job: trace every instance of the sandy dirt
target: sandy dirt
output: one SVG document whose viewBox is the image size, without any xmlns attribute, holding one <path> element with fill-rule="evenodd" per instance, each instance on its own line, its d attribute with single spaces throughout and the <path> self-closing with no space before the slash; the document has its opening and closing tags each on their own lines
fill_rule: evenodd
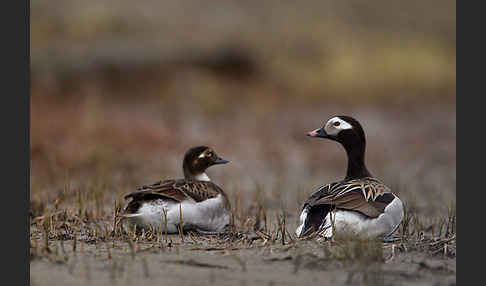
<svg viewBox="0 0 486 286">
<path fill-rule="evenodd" d="M 127 251 L 123 251 L 124 245 L 120 244 L 111 250 L 111 259 L 107 258 L 108 254 L 106 248 L 86 245 L 81 253 L 72 254 L 68 245 L 66 252 L 69 258 L 65 261 L 63 257 L 56 262 L 39 259 L 31 262 L 31 285 L 106 285 L 110 284 L 125 285 L 144 284 L 173 285 L 297 285 L 302 283 L 309 285 L 456 285 L 456 259 L 445 259 L 439 255 L 432 257 L 419 252 L 403 253 L 396 249 L 395 257 L 383 263 L 367 264 L 326 260 L 318 245 L 311 242 L 288 246 L 265 246 L 260 243 L 248 248 L 221 246 L 208 247 L 203 243 L 194 243 L 188 242 L 179 246 L 174 238 L 174 246 L 169 249 L 162 249 L 148 245 L 141 245 L 134 258 Z M 386 255 L 391 257 L 391 245 L 384 246 Z"/>
<path fill-rule="evenodd" d="M 31 23 L 30 208 L 30 275 L 31 285 L 414 285 L 456 285 L 456 46 L 455 1 L 306 1 L 305 5 L 292 1 L 218 1 L 203 4 L 195 0 L 167 1 L 134 6 L 132 1 L 81 0 L 32 1 Z M 296 240 L 294 235 L 301 204 L 317 187 L 343 178 L 346 166 L 345 152 L 337 143 L 304 136 L 307 132 L 322 126 L 331 116 L 349 114 L 361 121 L 366 134 L 366 162 L 369 170 L 403 200 L 408 214 L 395 235 L 403 239 L 393 244 L 340 238 L 330 241 Z M 207 174 L 228 194 L 235 217 L 235 231 L 222 236 L 177 236 L 142 236 L 114 227 L 114 213 L 126 204 L 122 197 L 142 185 L 182 176 L 182 157 L 188 148 L 206 144 L 231 163 L 208 169 Z M 285 240 L 276 213 L 285 215 Z"/>
</svg>

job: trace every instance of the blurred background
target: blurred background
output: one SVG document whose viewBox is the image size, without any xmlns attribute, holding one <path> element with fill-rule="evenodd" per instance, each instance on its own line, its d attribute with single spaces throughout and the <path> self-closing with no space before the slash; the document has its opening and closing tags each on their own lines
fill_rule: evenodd
<svg viewBox="0 0 486 286">
<path fill-rule="evenodd" d="M 94 189 L 103 193 L 92 200 L 105 202 L 108 213 L 114 202 L 138 186 L 167 178 L 182 177 L 182 156 L 189 147 L 206 144 L 232 163 L 207 170 L 209 176 L 226 190 L 235 204 L 251 207 L 256 197 L 269 208 L 284 208 L 295 218 L 303 201 L 318 185 L 344 178 L 347 159 L 342 147 L 333 142 L 306 137 L 306 132 L 322 126 L 332 115 L 349 114 L 361 121 L 367 136 L 367 168 L 400 195 L 408 206 L 431 217 L 443 214 L 456 197 L 456 2 L 448 0 L 308 1 L 206 1 L 184 0 L 173 1 L 33 0 L 31 5 L 31 118 L 30 142 L 31 170 L 31 203 L 50 205 L 56 198 L 63 203 L 66 187 L 88 194 Z"/>
</svg>

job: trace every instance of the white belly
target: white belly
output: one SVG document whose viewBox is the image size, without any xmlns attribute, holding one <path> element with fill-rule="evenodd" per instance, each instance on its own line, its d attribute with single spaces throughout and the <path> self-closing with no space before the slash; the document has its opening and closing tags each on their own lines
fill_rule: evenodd
<svg viewBox="0 0 486 286">
<path fill-rule="evenodd" d="M 168 233 L 177 233 L 180 222 L 180 213 L 182 213 L 182 225 L 184 230 L 188 230 L 194 227 L 197 227 L 202 230 L 218 232 L 223 231 L 224 227 L 229 223 L 229 212 L 223 206 L 223 200 L 221 195 L 216 196 L 218 197 L 196 203 L 192 201 L 186 201 L 179 203 L 164 200 L 160 200 L 144 203 L 140 208 L 136 214 L 127 217 L 128 222 L 132 227 L 135 223 L 139 226 L 146 227 L 152 226 L 165 232 L 166 225 Z M 167 222 L 164 221 L 166 216 Z M 164 209 L 166 213 L 164 216 Z"/>
<path fill-rule="evenodd" d="M 338 234 L 369 237 L 388 236 L 392 234 L 397 229 L 403 218 L 404 213 L 403 209 L 403 205 L 400 199 L 397 196 L 385 209 L 383 213 L 376 218 L 369 218 L 362 214 L 354 211 L 338 210 L 328 213 L 325 218 L 324 223 L 319 230 L 319 234 L 328 238 L 333 236 L 334 231 Z M 300 220 L 300 226 L 296 229 L 296 234 L 300 235 L 305 221 L 307 218 L 307 210 L 304 210 L 301 215 Z"/>
<path fill-rule="evenodd" d="M 326 216 L 326 222 L 321 230 L 320 234 L 326 237 L 331 237 L 333 234 L 332 220 L 334 224 L 334 229 L 338 234 L 363 236 L 364 237 L 370 237 L 389 236 L 395 231 L 401 222 L 403 217 L 403 205 L 400 199 L 397 196 L 385 209 L 383 213 L 376 218 L 369 218 L 360 213 L 351 211 L 339 210 L 334 211 Z"/>
</svg>

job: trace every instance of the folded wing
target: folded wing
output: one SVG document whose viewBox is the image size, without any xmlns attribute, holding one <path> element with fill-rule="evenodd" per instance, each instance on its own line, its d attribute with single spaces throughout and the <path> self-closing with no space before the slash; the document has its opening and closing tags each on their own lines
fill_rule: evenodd
<svg viewBox="0 0 486 286">
<path fill-rule="evenodd" d="M 131 193 L 125 196 L 125 200 L 131 198 L 138 201 L 157 199 L 157 198 L 173 200 L 177 202 L 181 202 L 185 200 L 191 200 L 197 202 L 216 197 L 222 190 L 215 184 L 211 182 L 181 179 L 179 180 L 172 180 L 160 181 L 151 185 L 145 185 L 139 188 L 137 192 Z"/>
<path fill-rule="evenodd" d="M 390 189 L 376 179 L 370 178 L 354 180 L 353 181 L 333 183 L 325 186 L 320 189 L 315 193 L 305 202 L 304 207 L 311 207 L 322 205 L 330 205 L 338 209 L 353 210 L 361 213 L 371 218 L 377 217 L 384 212 L 385 207 L 393 200 L 394 196 L 390 191 Z"/>
</svg>

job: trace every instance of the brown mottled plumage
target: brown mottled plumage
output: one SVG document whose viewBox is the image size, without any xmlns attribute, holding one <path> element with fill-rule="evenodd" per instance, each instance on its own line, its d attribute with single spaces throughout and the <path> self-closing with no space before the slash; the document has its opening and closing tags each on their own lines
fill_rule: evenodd
<svg viewBox="0 0 486 286">
<path fill-rule="evenodd" d="M 369 177 L 341 182 L 335 182 L 324 186 L 320 188 L 304 202 L 304 207 L 311 207 L 324 204 L 331 205 L 338 209 L 344 209 L 357 211 L 371 218 L 377 217 L 384 212 L 386 205 L 392 201 L 394 197 L 389 188 L 376 179 Z"/>
<path fill-rule="evenodd" d="M 159 181 L 153 184 L 140 187 L 137 191 L 126 195 L 125 199 L 131 199 L 125 208 L 122 217 L 142 228 L 151 225 L 155 227 L 161 227 L 161 218 L 167 219 L 164 227 L 167 226 L 169 232 L 175 232 L 179 228 L 180 220 L 179 216 L 182 211 L 183 230 L 194 230 L 202 232 L 221 232 L 229 222 L 230 203 L 227 196 L 223 190 L 211 181 L 205 172 L 210 166 L 228 163 L 228 161 L 221 158 L 210 148 L 206 146 L 198 146 L 188 150 L 184 156 L 183 165 L 184 179 L 174 179 Z"/>
<path fill-rule="evenodd" d="M 339 142 L 345 149 L 348 159 L 347 171 L 344 180 L 328 184 L 321 187 L 316 191 L 304 202 L 300 219 L 300 224 L 296 231 L 297 236 L 301 237 L 317 231 L 327 237 L 332 236 L 334 231 L 331 227 L 331 213 L 333 215 L 337 229 L 351 229 L 355 234 L 362 233 L 368 235 L 383 235 L 387 237 L 395 231 L 403 217 L 403 206 L 401 200 L 385 185 L 371 175 L 365 164 L 365 149 L 366 143 L 364 130 L 357 120 L 348 116 L 337 116 L 328 120 L 325 126 L 310 132 L 306 135 L 313 137 L 324 138 Z"/>
<path fill-rule="evenodd" d="M 157 199 L 165 199 L 172 200 L 176 202 L 182 202 L 185 200 L 190 200 L 197 203 L 212 198 L 214 198 L 221 194 L 224 199 L 224 206 L 228 211 L 230 208 L 230 203 L 228 197 L 222 189 L 211 181 L 199 181 L 191 179 L 179 179 L 175 180 L 172 179 L 168 180 L 160 181 L 150 185 L 146 185 L 139 187 L 137 192 L 131 193 L 123 197 L 126 199 L 132 198 L 126 209 L 127 212 L 132 213 L 137 211 L 141 202 Z"/>
</svg>

